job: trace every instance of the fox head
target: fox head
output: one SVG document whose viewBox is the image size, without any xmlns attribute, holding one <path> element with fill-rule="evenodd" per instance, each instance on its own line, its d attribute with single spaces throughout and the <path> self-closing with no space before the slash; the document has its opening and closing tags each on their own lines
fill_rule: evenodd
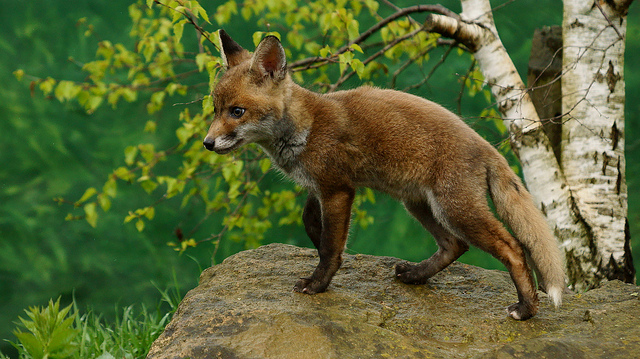
<svg viewBox="0 0 640 359">
<path fill-rule="evenodd" d="M 288 74 L 285 53 L 280 41 L 275 36 L 268 36 L 263 39 L 252 54 L 235 42 L 224 30 L 220 30 L 221 55 L 226 70 L 219 80 L 213 92 L 214 118 L 203 142 L 205 148 L 220 154 L 225 154 L 245 144 L 251 143 L 266 144 L 274 138 L 278 120 L 283 119 L 291 80 Z"/>
</svg>

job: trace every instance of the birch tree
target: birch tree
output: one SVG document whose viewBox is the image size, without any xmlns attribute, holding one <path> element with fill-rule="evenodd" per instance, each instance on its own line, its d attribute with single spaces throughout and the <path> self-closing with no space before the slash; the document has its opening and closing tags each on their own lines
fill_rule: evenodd
<svg viewBox="0 0 640 359">
<path fill-rule="evenodd" d="M 562 82 L 563 117 L 553 120 L 562 122 L 561 158 L 556 158 L 525 86 L 499 38 L 492 16 L 491 6 L 488 0 L 462 0 L 462 14 L 458 19 L 441 15 L 432 15 L 428 21 L 432 30 L 467 44 L 472 51 L 492 91 L 510 133 L 511 142 L 521 162 L 526 183 L 561 243 L 566 255 L 569 283 L 579 290 L 593 288 L 604 278 L 634 281 L 634 271 L 631 259 L 627 218 L 627 200 L 624 170 L 624 95 L 623 64 L 626 15 L 630 1 L 615 1 L 609 2 L 574 0 L 565 0 L 563 31 L 564 35 L 564 48 Z"/>
<path fill-rule="evenodd" d="M 567 262 L 570 276 L 583 287 L 593 287 L 603 278 L 633 281 L 634 273 L 630 251 L 627 212 L 627 188 L 625 179 L 624 126 L 625 84 L 623 75 L 626 25 L 626 17 L 631 0 L 596 1 L 564 0 L 563 33 L 564 40 L 562 86 L 562 104 L 564 115 L 562 129 L 562 165 L 568 186 L 571 190 L 577 216 L 586 231 L 581 237 L 565 244 Z"/>
</svg>

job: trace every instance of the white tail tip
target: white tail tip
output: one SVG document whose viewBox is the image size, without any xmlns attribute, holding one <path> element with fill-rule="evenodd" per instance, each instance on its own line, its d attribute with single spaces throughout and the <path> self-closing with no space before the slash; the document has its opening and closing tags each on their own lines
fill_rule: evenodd
<svg viewBox="0 0 640 359">
<path fill-rule="evenodd" d="M 553 288 L 548 289 L 547 293 L 553 302 L 553 303 L 556 308 L 560 307 L 562 303 L 562 297 L 563 289 L 558 287 L 551 287 Z"/>
</svg>

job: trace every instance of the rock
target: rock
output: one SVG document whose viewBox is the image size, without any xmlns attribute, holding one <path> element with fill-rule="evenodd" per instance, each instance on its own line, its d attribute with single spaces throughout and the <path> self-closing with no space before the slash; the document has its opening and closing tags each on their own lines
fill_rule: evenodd
<svg viewBox="0 0 640 359">
<path fill-rule="evenodd" d="M 529 321 L 519 322 L 507 317 L 505 307 L 517 301 L 515 288 L 506 272 L 484 269 L 456 262 L 434 277 L 425 285 L 406 285 L 394 279 L 394 266 L 400 259 L 362 255 L 346 255 L 343 263 L 327 292 L 311 296 L 293 292 L 292 288 L 298 278 L 309 275 L 317 263 L 316 251 L 278 243 L 236 254 L 201 274 L 199 286 L 186 295 L 170 323 L 151 348 L 148 359 L 173 358 L 505 358 L 630 358 L 640 354 L 640 287 L 616 281 L 607 282 L 600 288 L 585 293 L 565 296 L 563 307 L 555 309 L 542 292 L 540 312 Z"/>
</svg>

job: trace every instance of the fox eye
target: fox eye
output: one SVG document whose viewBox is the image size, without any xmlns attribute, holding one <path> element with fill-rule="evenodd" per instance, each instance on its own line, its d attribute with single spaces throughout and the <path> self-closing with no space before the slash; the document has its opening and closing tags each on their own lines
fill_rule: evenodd
<svg viewBox="0 0 640 359">
<path fill-rule="evenodd" d="M 230 113 L 231 117 L 235 118 L 239 118 L 245 113 L 245 109 L 240 107 L 231 107 L 230 109 Z"/>
</svg>

